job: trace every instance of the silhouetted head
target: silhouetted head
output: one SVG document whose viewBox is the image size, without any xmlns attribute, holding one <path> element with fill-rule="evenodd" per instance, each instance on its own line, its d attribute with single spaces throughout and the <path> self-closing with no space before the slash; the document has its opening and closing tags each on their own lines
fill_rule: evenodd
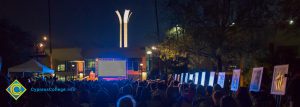
<svg viewBox="0 0 300 107">
<path fill-rule="evenodd" d="M 220 85 L 219 84 L 215 84 L 213 87 L 213 91 L 222 91 L 222 89 Z"/>
<path fill-rule="evenodd" d="M 130 95 L 126 95 L 118 99 L 117 103 L 117 107 L 136 107 L 136 102 L 132 96 Z"/>
<path fill-rule="evenodd" d="M 237 104 L 235 100 L 230 96 L 226 96 L 222 97 L 222 98 L 220 102 L 220 107 L 237 107 Z"/>
</svg>

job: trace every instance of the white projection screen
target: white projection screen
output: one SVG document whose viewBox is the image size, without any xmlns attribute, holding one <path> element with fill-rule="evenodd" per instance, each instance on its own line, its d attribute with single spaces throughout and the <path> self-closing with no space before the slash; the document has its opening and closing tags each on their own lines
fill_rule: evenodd
<svg viewBox="0 0 300 107">
<path fill-rule="evenodd" d="M 98 76 L 107 77 L 111 77 L 126 76 L 127 72 L 126 67 L 126 60 L 99 60 L 97 64 L 97 67 L 95 67 L 99 69 L 95 69 L 98 71 Z"/>
</svg>

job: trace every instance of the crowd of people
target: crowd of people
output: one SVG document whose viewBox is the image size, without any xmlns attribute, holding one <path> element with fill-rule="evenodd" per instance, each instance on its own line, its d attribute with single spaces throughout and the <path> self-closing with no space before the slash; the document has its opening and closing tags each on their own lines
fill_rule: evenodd
<svg viewBox="0 0 300 107">
<path fill-rule="evenodd" d="M 1 99 L 1 106 L 10 107 L 261 107 L 267 105 L 271 107 L 275 107 L 275 101 L 273 97 L 266 92 L 254 93 L 249 93 L 248 89 L 242 86 L 237 92 L 233 93 L 231 91 L 225 90 L 218 85 L 204 87 L 200 85 L 196 85 L 191 81 L 187 83 L 181 84 L 178 81 L 170 80 L 171 81 L 159 80 L 135 81 L 131 80 L 107 81 L 65 81 L 65 82 L 46 80 L 31 80 L 28 78 L 17 79 L 28 89 L 17 101 L 13 99 L 5 92 L 7 94 L 2 93 L 2 96 L 5 96 L 5 99 Z M 69 88 L 74 87 L 75 91 L 55 92 L 32 92 L 30 88 L 50 88 L 48 87 L 57 88 Z"/>
</svg>

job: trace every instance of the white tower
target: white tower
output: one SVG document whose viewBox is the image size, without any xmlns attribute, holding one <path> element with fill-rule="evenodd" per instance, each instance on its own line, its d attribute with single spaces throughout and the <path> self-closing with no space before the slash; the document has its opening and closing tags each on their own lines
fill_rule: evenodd
<svg viewBox="0 0 300 107">
<path fill-rule="evenodd" d="M 115 11 L 118 17 L 120 26 L 120 34 L 119 32 L 120 38 L 120 48 L 125 47 L 123 48 L 127 48 L 128 46 L 128 25 L 129 19 L 132 13 L 131 11 L 130 13 L 130 10 L 125 9 L 124 15 L 123 17 L 123 21 L 120 13 L 117 9 L 117 11 Z M 122 30 L 123 26 L 124 24 L 124 31 Z"/>
</svg>

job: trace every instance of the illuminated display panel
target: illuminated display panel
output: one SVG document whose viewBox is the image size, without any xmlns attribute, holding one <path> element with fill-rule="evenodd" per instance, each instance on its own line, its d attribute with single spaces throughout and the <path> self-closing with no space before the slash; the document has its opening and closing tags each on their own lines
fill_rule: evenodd
<svg viewBox="0 0 300 107">
<path fill-rule="evenodd" d="M 197 72 L 195 73 L 194 84 L 198 84 L 199 76 L 199 72 Z"/>
<path fill-rule="evenodd" d="M 284 76 L 289 73 L 288 72 L 289 65 L 278 65 L 274 67 L 273 77 L 271 90 L 271 94 L 280 95 L 285 95 L 286 87 L 287 77 Z"/>
<path fill-rule="evenodd" d="M 259 92 L 262 78 L 263 74 L 263 67 L 259 67 L 261 68 L 253 68 L 252 76 L 250 86 L 249 91 Z"/>
<path fill-rule="evenodd" d="M 193 82 L 194 78 L 194 74 L 189 74 L 189 80 L 192 80 Z"/>
<path fill-rule="evenodd" d="M 180 82 L 182 85 L 184 77 L 184 73 L 181 73 Z"/>
<path fill-rule="evenodd" d="M 180 81 L 180 74 L 178 74 L 177 77 L 177 81 Z"/>
<path fill-rule="evenodd" d="M 218 84 L 223 88 L 224 88 L 225 76 L 225 72 L 219 72 L 218 75 L 218 79 L 217 84 Z"/>
<path fill-rule="evenodd" d="M 201 79 L 201 85 L 204 86 L 205 80 L 205 78 L 206 72 L 202 72 Z"/>
<path fill-rule="evenodd" d="M 57 70 L 60 71 L 65 71 L 65 64 L 61 64 L 57 66 Z"/>
<path fill-rule="evenodd" d="M 188 82 L 188 78 L 189 74 L 187 73 L 185 73 L 185 81 L 183 82 L 187 83 Z"/>
<path fill-rule="evenodd" d="M 127 72 L 126 64 L 126 60 L 98 60 L 97 65 L 98 65 L 96 70 L 98 71 L 98 76 L 126 76 Z"/>
<path fill-rule="evenodd" d="M 240 69 L 234 69 L 233 72 L 231 84 L 231 90 L 233 91 L 237 91 L 239 87 L 240 72 Z"/>
<path fill-rule="evenodd" d="M 84 62 L 80 62 L 82 61 L 78 62 L 77 63 L 77 68 L 78 72 L 82 73 L 84 70 Z"/>
<path fill-rule="evenodd" d="M 210 72 L 209 83 L 208 85 L 211 86 L 215 85 L 214 84 L 214 82 L 215 72 Z"/>
</svg>

